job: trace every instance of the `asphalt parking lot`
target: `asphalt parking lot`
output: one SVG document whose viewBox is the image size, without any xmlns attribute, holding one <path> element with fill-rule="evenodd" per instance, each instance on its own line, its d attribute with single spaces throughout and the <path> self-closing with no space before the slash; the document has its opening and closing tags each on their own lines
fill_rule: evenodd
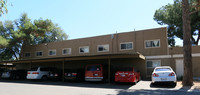
<svg viewBox="0 0 200 95">
<path fill-rule="evenodd" d="M 176 87 L 173 87 L 169 85 L 164 84 L 152 86 L 150 81 L 141 81 L 135 85 L 133 84 L 118 84 L 114 83 L 108 84 L 110 83 L 90 83 L 86 82 L 78 83 L 65 82 L 47 81 L 38 81 L 20 80 L 16 81 L 10 80 L 0 80 L 0 95 L 162 95 L 200 95 L 200 91 L 189 91 L 189 89 L 183 89 L 177 85 Z"/>
</svg>

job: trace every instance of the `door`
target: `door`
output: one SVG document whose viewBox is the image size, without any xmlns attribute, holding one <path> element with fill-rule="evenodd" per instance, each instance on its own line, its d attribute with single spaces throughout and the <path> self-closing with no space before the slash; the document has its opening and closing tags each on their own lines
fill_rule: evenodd
<svg viewBox="0 0 200 95">
<path fill-rule="evenodd" d="M 179 77 L 183 76 L 184 70 L 183 59 L 177 59 L 176 62 L 176 73 L 177 77 Z"/>
</svg>

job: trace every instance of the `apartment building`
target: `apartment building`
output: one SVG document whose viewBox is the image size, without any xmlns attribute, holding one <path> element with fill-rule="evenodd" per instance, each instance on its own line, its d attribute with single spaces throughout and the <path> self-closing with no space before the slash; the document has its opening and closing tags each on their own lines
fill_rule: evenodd
<svg viewBox="0 0 200 95">
<path fill-rule="evenodd" d="M 150 77 L 152 72 L 153 68 L 157 66 L 171 66 L 180 78 L 183 74 L 183 55 L 182 48 L 180 47 L 169 48 L 168 45 L 167 35 L 167 31 L 166 27 L 162 28 L 150 29 L 147 30 L 133 31 L 100 36 L 85 38 L 70 40 L 63 41 L 59 42 L 45 43 L 37 45 L 26 46 L 23 50 L 23 60 L 17 61 L 13 61 L 12 63 L 16 64 L 16 68 L 30 68 L 34 66 L 52 66 L 57 67 L 62 69 L 71 68 L 71 69 L 82 68 L 84 69 L 85 65 L 90 64 L 103 64 L 105 69 L 108 73 L 108 78 L 112 80 L 114 76 L 114 72 L 118 70 L 122 67 L 133 67 L 137 69 L 137 71 L 141 72 L 142 78 L 143 79 Z M 200 46 L 192 47 L 193 51 L 193 65 L 194 77 L 200 77 L 200 69 L 199 71 L 200 64 L 198 61 L 200 57 Z"/>
</svg>

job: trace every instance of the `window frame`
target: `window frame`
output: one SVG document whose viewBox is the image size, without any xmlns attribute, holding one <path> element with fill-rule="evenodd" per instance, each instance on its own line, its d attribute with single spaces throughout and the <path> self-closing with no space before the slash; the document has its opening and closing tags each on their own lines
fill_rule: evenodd
<svg viewBox="0 0 200 95">
<path fill-rule="evenodd" d="M 43 51 L 36 51 L 35 56 L 38 57 L 43 57 Z M 37 52 L 42 52 L 42 55 L 41 56 L 37 56 Z"/>
<path fill-rule="evenodd" d="M 81 54 L 90 53 L 90 49 L 89 46 L 80 46 L 79 49 L 79 54 Z M 81 47 L 82 48 L 88 48 L 88 52 L 80 52 Z"/>
<path fill-rule="evenodd" d="M 152 48 L 160 48 L 161 46 L 160 39 L 155 39 L 151 40 L 145 40 L 144 43 L 145 49 Z M 157 40 L 159 41 L 159 46 L 157 47 L 148 47 L 146 46 L 146 42 L 150 41 L 154 41 Z"/>
<path fill-rule="evenodd" d="M 159 66 L 161 66 L 161 60 L 147 60 L 146 63 L 146 67 L 149 68 L 156 68 L 153 66 L 153 62 L 157 62 L 155 61 L 159 62 Z M 150 67 L 148 67 L 147 61 L 152 61 L 152 66 Z"/>
<path fill-rule="evenodd" d="M 109 52 L 109 44 L 103 44 L 101 45 L 97 45 L 97 52 L 105 52 Z M 108 49 L 105 51 L 104 49 L 102 50 L 104 51 L 99 51 L 99 47 L 102 46 L 103 46 L 103 49 L 105 47 L 104 46 L 108 46 Z"/>
<path fill-rule="evenodd" d="M 56 49 L 51 49 L 53 50 L 48 50 L 48 56 L 56 56 L 57 52 L 56 54 Z M 50 55 L 50 51 L 55 51 L 55 54 L 54 55 Z"/>
<path fill-rule="evenodd" d="M 70 48 L 63 48 L 62 51 L 62 55 L 68 55 L 72 54 L 72 49 Z M 63 51 L 67 49 L 71 50 L 70 51 L 69 53 L 64 54 L 64 52 Z"/>
<path fill-rule="evenodd" d="M 120 50 L 133 50 L 133 42 L 123 42 L 121 43 L 120 44 Z M 123 44 L 128 44 L 131 43 L 132 44 L 132 48 L 128 49 L 126 48 L 127 49 L 122 49 L 121 46 Z"/>
</svg>

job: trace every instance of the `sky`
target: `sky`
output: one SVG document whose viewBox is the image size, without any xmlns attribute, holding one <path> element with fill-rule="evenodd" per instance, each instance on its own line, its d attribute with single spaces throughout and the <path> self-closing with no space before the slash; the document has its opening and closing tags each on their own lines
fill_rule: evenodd
<svg viewBox="0 0 200 95">
<path fill-rule="evenodd" d="M 149 29 L 162 27 L 166 27 L 158 24 L 153 19 L 154 14 L 156 10 L 163 6 L 173 2 L 173 0 L 8 0 L 8 14 L 4 15 L 0 18 L 1 21 L 12 20 L 19 19 L 23 13 L 27 13 L 29 17 L 33 20 L 42 18 L 43 19 L 49 19 L 60 26 L 64 31 L 65 33 L 69 35 L 69 39 L 74 39 L 87 37 L 103 35 L 117 33 Z M 182 44 L 179 40 L 177 44 Z"/>
</svg>

